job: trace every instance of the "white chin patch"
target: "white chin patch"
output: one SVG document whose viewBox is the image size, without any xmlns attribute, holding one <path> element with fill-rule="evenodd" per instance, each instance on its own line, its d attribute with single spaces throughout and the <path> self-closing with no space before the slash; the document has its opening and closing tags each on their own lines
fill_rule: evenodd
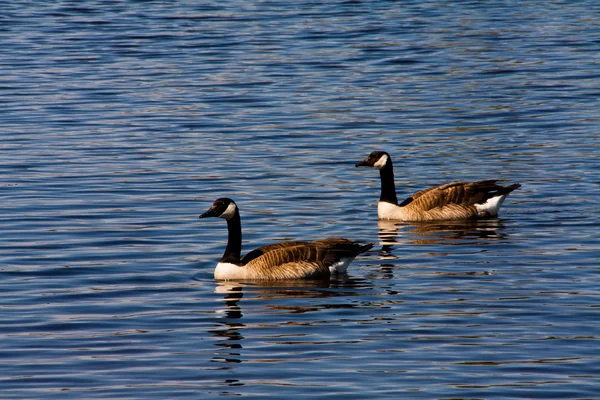
<svg viewBox="0 0 600 400">
<path fill-rule="evenodd" d="M 219 217 L 229 220 L 235 215 L 235 212 L 237 207 L 234 203 L 230 203 L 226 210 L 222 213 Z"/>
<path fill-rule="evenodd" d="M 373 165 L 376 169 L 380 170 L 385 167 L 388 161 L 388 155 L 385 154 Z"/>
</svg>

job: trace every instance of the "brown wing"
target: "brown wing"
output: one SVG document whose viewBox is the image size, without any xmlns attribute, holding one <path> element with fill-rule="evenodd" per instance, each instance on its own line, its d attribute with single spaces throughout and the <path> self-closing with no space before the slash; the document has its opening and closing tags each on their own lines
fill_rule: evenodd
<svg viewBox="0 0 600 400">
<path fill-rule="evenodd" d="M 421 215 L 417 219 L 458 219 L 469 218 L 477 216 L 477 210 L 474 204 L 483 204 L 490 198 L 501 195 L 507 194 L 521 186 L 517 184 L 504 187 L 496 184 L 497 180 L 483 180 L 474 182 L 454 182 L 426 189 L 416 193 L 404 201 L 401 205 L 405 207 L 407 212 L 412 213 L 416 216 Z"/>
<path fill-rule="evenodd" d="M 363 245 L 346 239 L 331 238 L 310 242 L 285 242 L 264 246 L 248 254 L 242 261 L 247 260 L 244 264 L 254 275 L 276 279 L 317 279 L 328 278 L 330 274 L 329 267 L 344 258 L 353 258 L 357 255 L 371 248 L 372 244 Z"/>
<path fill-rule="evenodd" d="M 453 182 L 423 190 L 416 193 L 403 202 L 403 205 L 413 207 L 425 211 L 450 205 L 468 206 L 485 203 L 489 198 L 507 193 L 515 189 L 514 185 L 510 187 L 504 187 L 496 184 L 497 180 L 483 180 L 474 182 Z"/>
<path fill-rule="evenodd" d="M 265 279 L 317 279 L 328 278 L 330 273 L 326 259 L 327 254 L 325 250 L 317 246 L 312 245 L 307 242 L 288 242 L 287 245 L 280 244 L 267 246 L 269 250 L 247 262 L 245 266 L 252 274 Z"/>
<path fill-rule="evenodd" d="M 241 261 L 242 265 L 244 265 L 256 258 L 261 256 L 271 251 L 278 249 L 290 247 L 295 245 L 299 245 L 306 244 L 306 242 L 286 241 L 262 246 L 258 248 L 251 251 L 242 257 Z"/>
</svg>

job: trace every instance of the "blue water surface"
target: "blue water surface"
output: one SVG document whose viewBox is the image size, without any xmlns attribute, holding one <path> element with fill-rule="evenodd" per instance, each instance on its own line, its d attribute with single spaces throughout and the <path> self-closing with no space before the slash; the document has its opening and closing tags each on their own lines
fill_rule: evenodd
<svg viewBox="0 0 600 400">
<path fill-rule="evenodd" d="M 0 17 L 0 202 L 0 390 L 2 399 L 211 399 L 229 396 L 252 398 L 529 399 L 600 399 L 600 219 L 597 212 L 600 183 L 600 40 L 600 3 L 593 1 L 405 1 L 262 2 L 42 1 L 4 3 Z M 340 236 L 377 244 L 349 267 L 348 275 L 325 282 L 217 282 L 211 274 L 225 247 L 227 231 L 223 220 L 197 220 L 215 198 L 233 197 L 241 209 L 245 252 L 273 241 Z M 456 180 L 500 179 L 523 184 L 505 203 L 498 220 L 409 224 L 378 221 L 376 208 L 380 187 L 377 171 L 353 167 L 373 150 L 387 150 L 394 161 L 399 199 L 429 186 Z"/>
</svg>

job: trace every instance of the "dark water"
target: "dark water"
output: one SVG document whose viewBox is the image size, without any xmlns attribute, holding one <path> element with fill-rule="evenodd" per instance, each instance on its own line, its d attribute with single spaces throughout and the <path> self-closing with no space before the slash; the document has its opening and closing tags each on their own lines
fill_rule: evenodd
<svg viewBox="0 0 600 400">
<path fill-rule="evenodd" d="M 110 398 L 115 399 L 215 398 L 225 396 L 266 397 L 474 399 L 548 398 L 600 398 L 600 220 L 598 216 L 600 104 L 600 5 L 596 1 L 402 2 L 254 2 L 39 1 L 5 3 L 0 14 L 0 197 L 0 390 L 2 399 Z M 232 196 L 241 207 L 245 251 L 278 240 L 339 236 L 379 243 L 351 265 L 348 276 L 331 282 L 218 283 L 211 273 L 225 246 L 226 230 L 223 220 L 197 220 L 197 216 L 220 196 Z M 499 178 L 524 185 L 509 197 L 498 220 L 475 223 L 394 224 L 377 222 L 378 173 L 352 166 L 376 148 L 393 154 L 400 198 L 428 186 L 448 181 Z"/>
</svg>

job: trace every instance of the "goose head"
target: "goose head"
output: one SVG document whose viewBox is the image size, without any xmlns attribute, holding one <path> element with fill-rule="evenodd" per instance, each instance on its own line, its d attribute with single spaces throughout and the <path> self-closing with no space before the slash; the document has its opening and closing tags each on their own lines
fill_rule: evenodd
<svg viewBox="0 0 600 400">
<path fill-rule="evenodd" d="M 389 154 L 383 151 L 372 151 L 369 155 L 365 160 L 356 164 L 356 167 L 371 167 L 380 170 L 386 167 L 391 161 Z"/>
<path fill-rule="evenodd" d="M 238 209 L 236 203 L 232 199 L 226 198 L 219 198 L 213 202 L 212 207 L 198 217 L 201 218 L 216 217 L 223 218 L 229 220 L 234 217 L 237 209 Z"/>
</svg>

